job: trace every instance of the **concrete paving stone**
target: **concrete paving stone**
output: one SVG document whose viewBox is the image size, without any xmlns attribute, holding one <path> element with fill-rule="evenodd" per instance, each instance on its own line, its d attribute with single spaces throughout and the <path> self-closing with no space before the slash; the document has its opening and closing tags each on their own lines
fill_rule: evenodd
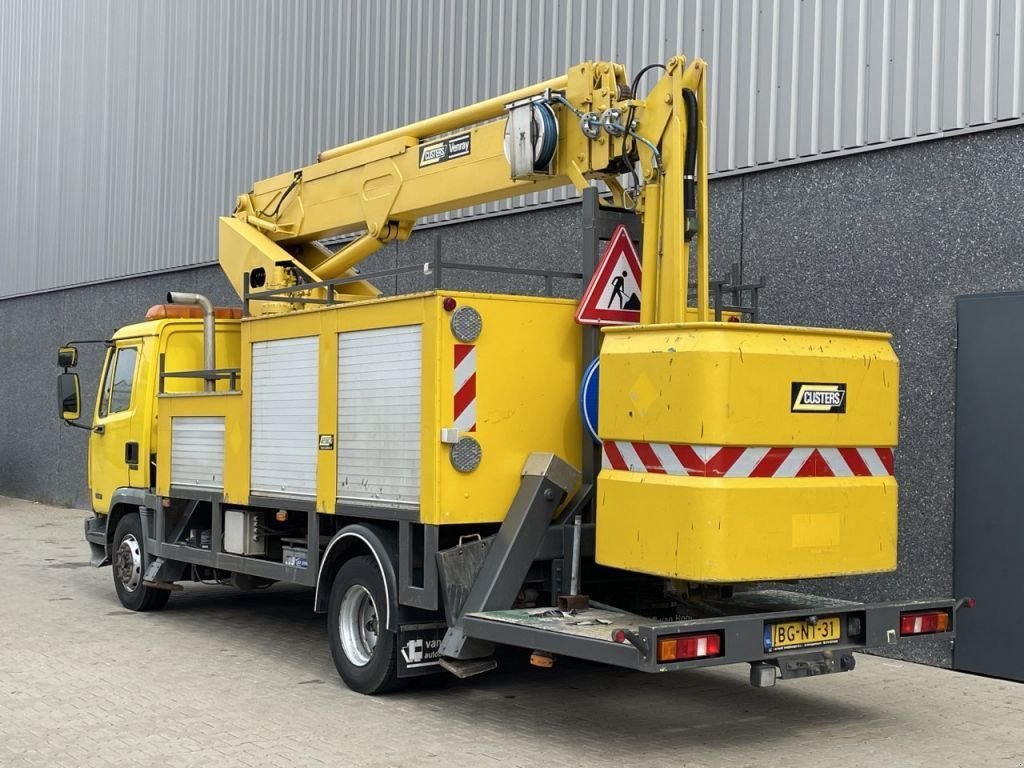
<svg viewBox="0 0 1024 768">
<path fill-rule="evenodd" d="M 112 588 L 110 569 L 90 569 L 81 530 L 82 512 L 0 497 L 0 523 L 5 531 L 0 566 L 5 585 L 0 604 L 0 766 L 169 766 L 215 768 L 324 765 L 366 768 L 488 766 L 687 766 L 900 766 L 1024 766 L 1024 686 L 863 655 L 854 673 L 782 683 L 770 691 L 749 688 L 746 667 L 728 667 L 653 677 L 564 659 L 550 672 L 529 667 L 524 653 L 507 654 L 497 672 L 483 677 L 370 698 L 349 692 L 338 680 L 328 653 L 324 618 L 312 614 L 310 592 L 280 585 L 261 593 L 242 593 L 216 586 L 190 585 L 159 614 L 134 614 L 119 607 Z"/>
</svg>

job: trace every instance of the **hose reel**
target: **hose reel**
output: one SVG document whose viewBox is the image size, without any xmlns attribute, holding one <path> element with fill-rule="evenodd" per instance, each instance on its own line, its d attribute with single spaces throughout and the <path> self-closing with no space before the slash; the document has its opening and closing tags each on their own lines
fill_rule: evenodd
<svg viewBox="0 0 1024 768">
<path fill-rule="evenodd" d="M 544 97 L 536 97 L 505 105 L 508 112 L 504 136 L 504 154 L 510 166 L 512 179 L 528 178 L 537 174 L 548 175 L 558 142 L 558 122 L 553 110 Z"/>
</svg>

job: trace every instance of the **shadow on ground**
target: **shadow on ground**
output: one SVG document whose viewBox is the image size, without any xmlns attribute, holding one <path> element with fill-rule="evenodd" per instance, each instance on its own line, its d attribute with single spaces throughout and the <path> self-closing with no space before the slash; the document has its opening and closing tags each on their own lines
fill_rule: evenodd
<svg viewBox="0 0 1024 768">
<path fill-rule="evenodd" d="M 505 719 L 543 739 L 578 741 L 592 745 L 613 740 L 620 750 L 626 743 L 657 753 L 698 744 L 706 748 L 749 741 L 766 742 L 793 738 L 826 725 L 866 723 L 879 717 L 871 705 L 821 696 L 822 688 L 838 678 L 783 682 L 773 689 L 759 690 L 748 686 L 746 665 L 654 675 L 634 672 L 571 659 L 560 659 L 551 671 L 530 667 L 526 650 L 501 649 L 498 670 L 466 681 L 442 676 L 419 681 L 403 691 L 373 702 L 400 705 L 404 712 L 470 711 L 483 720 Z M 283 634 L 291 639 L 290 649 L 308 660 L 309 676 L 297 683 L 341 686 L 329 657 L 324 616 L 312 614 L 312 592 L 283 586 L 246 594 L 227 587 L 196 585 L 173 597 L 164 612 L 135 618 L 192 625 L 211 643 L 226 648 L 239 640 L 238 627 L 259 627 L 244 636 L 249 648 L 266 643 L 270 654 Z M 582 693 L 588 704 L 584 712 L 577 709 Z M 110 613 L 132 614 L 119 608 Z"/>
</svg>

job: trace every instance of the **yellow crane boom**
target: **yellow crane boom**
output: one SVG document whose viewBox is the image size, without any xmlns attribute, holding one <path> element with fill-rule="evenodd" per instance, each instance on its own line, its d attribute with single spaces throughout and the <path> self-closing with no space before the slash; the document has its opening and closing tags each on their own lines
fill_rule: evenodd
<svg viewBox="0 0 1024 768">
<path fill-rule="evenodd" d="M 353 268 L 386 243 L 407 239 L 419 219 L 443 212 L 568 185 L 581 189 L 598 180 L 608 187 L 617 206 L 636 208 L 643 222 L 641 319 L 645 324 L 708 320 L 708 270 L 706 94 L 705 62 L 675 56 L 664 65 L 662 76 L 643 99 L 633 92 L 640 78 L 629 83 L 623 66 L 607 62 L 583 62 L 557 78 L 321 153 L 315 164 L 257 182 L 251 192 L 240 196 L 233 216 L 220 218 L 220 263 L 236 290 L 279 288 L 322 282 L 355 274 Z M 691 240 L 696 243 L 696 314 L 685 315 Z M 368 282 L 348 282 L 334 293 L 337 299 L 364 298 L 377 292 Z M 334 253 L 320 244 L 322 238 L 359 234 Z M 298 306 L 280 302 L 263 302 L 261 312 L 276 312 Z M 634 180 L 627 190 L 619 180 L 626 174 Z M 313 297 L 324 289 L 310 287 Z"/>
</svg>

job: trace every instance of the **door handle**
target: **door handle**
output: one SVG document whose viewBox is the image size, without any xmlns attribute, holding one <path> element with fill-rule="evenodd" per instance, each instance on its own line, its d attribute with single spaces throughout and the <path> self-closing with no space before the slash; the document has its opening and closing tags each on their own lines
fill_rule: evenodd
<svg viewBox="0 0 1024 768">
<path fill-rule="evenodd" d="M 93 432 L 102 436 L 105 432 L 105 425 L 101 424 L 93 427 Z"/>
</svg>

